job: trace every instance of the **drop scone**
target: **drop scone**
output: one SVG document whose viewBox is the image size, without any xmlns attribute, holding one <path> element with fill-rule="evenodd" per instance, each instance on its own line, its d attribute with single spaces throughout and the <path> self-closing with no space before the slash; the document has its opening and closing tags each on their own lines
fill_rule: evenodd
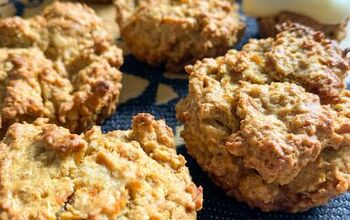
<svg viewBox="0 0 350 220">
<path fill-rule="evenodd" d="M 128 48 L 135 57 L 152 65 L 165 64 L 168 70 L 181 71 L 186 64 L 192 63 L 199 59 L 221 55 L 238 42 L 244 30 L 245 26 L 239 15 L 237 4 L 226 0 L 150 0 L 143 1 L 126 0 L 114 0 L 117 10 L 117 20 L 120 25 L 122 38 Z"/>
<path fill-rule="evenodd" d="M 87 6 L 77 3 L 62 3 L 56 2 L 44 9 L 42 14 L 29 19 L 25 19 L 18 17 L 13 17 L 0 20 L 0 103 L 1 130 L 3 134 L 12 123 L 25 121 L 30 123 L 39 117 L 49 118 L 51 123 L 56 123 L 68 128 L 73 132 L 80 132 L 103 120 L 114 112 L 120 94 L 122 73 L 118 70 L 123 61 L 122 51 L 113 44 L 105 29 L 101 19 Z"/>
<path fill-rule="evenodd" d="M 96 219 L 133 219 L 137 220 L 148 219 L 196 219 L 196 211 L 202 207 L 202 189 L 192 182 L 184 157 L 176 154 L 172 131 L 162 120 L 156 121 L 150 114 L 139 114 L 133 118 L 132 129 L 127 131 L 114 131 L 103 135 L 99 127 L 95 127 L 81 135 L 71 134 L 68 129 L 52 124 L 47 124 L 45 120 L 39 119 L 32 124 L 22 123 L 16 123 L 10 126 L 4 139 L 0 144 L 0 219 Z"/>
<path fill-rule="evenodd" d="M 336 47 L 336 43 L 324 38 L 320 32 L 315 32 L 308 28 L 296 24 L 289 26 L 286 23 L 284 32 L 279 33 L 275 39 L 250 40 L 241 51 L 230 50 L 225 56 L 214 59 L 206 59 L 186 68 L 190 76 L 188 96 L 177 105 L 177 117 L 184 125 L 183 137 L 188 151 L 203 169 L 208 172 L 213 181 L 225 190 L 227 194 L 247 203 L 252 207 L 257 207 L 265 211 L 282 210 L 292 212 L 303 211 L 313 207 L 325 204 L 329 199 L 348 191 L 350 182 L 350 107 L 350 95 L 344 91 L 344 78 L 350 70 L 349 59 L 343 51 Z"/>
<path fill-rule="evenodd" d="M 243 0 L 242 4 L 245 14 L 258 18 L 258 24 L 259 22 L 261 36 L 265 37 L 270 36 L 275 36 L 280 31 L 278 25 L 284 22 L 289 21 L 299 23 L 310 27 L 318 31 L 322 31 L 329 37 L 338 41 L 341 41 L 346 35 L 346 26 L 349 20 L 350 14 L 350 5 L 348 0 L 290 0 L 286 1 L 276 0 Z"/>
</svg>

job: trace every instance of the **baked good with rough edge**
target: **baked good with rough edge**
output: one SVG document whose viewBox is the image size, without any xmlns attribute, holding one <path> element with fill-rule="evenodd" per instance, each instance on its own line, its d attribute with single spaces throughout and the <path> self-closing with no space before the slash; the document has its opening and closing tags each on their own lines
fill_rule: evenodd
<svg viewBox="0 0 350 220">
<path fill-rule="evenodd" d="M 241 53 L 248 53 L 248 57 L 252 57 L 250 64 L 259 66 L 268 77 L 266 82 L 273 81 L 283 81 L 296 83 L 304 87 L 306 91 L 314 93 L 320 96 L 323 104 L 329 103 L 338 98 L 339 94 L 344 90 L 346 85 L 344 80 L 350 71 L 350 62 L 345 51 L 339 48 L 336 42 L 325 37 L 323 33 L 315 31 L 303 25 L 287 22 L 280 25 L 281 33 L 274 38 L 268 38 L 265 40 L 252 40 L 244 46 Z M 251 66 L 248 69 L 243 71 L 243 75 L 250 73 L 250 69 L 255 67 Z M 257 55 L 249 54 L 253 51 L 259 50 Z M 241 67 L 245 62 L 238 64 Z"/>
<path fill-rule="evenodd" d="M 99 4 L 111 4 L 112 2 L 112 0 L 80 0 L 78 1 L 88 3 Z"/>
<path fill-rule="evenodd" d="M 184 125 L 184 130 L 181 134 L 185 141 L 188 152 L 193 156 L 204 171 L 208 172 L 212 180 L 230 195 L 252 207 L 257 207 L 264 211 L 275 211 L 280 210 L 292 212 L 302 211 L 325 204 L 329 199 L 349 191 L 350 177 L 350 119 L 346 109 L 350 102 L 344 89 L 343 81 L 349 70 L 349 59 L 333 42 L 326 39 L 320 34 L 300 25 L 285 26 L 285 31 L 272 38 L 251 41 L 240 51 L 231 50 L 225 56 L 214 59 L 206 59 L 186 68 L 189 75 L 189 95 L 176 106 L 177 117 Z"/>
<path fill-rule="evenodd" d="M 213 59 L 206 59 L 186 68 L 190 74 L 198 73 L 211 75 L 220 80 L 227 80 L 232 82 L 230 86 L 236 87 L 238 81 L 246 81 L 258 84 L 265 84 L 273 82 L 291 82 L 302 86 L 309 92 L 319 95 L 323 104 L 327 104 L 339 98 L 339 96 L 345 88 L 344 80 L 350 69 L 349 59 L 344 51 L 340 49 L 334 41 L 328 39 L 320 32 L 316 32 L 309 28 L 298 24 L 289 23 L 285 23 L 280 27 L 284 27 L 284 31 L 280 33 L 275 38 L 259 39 L 252 39 L 243 47 L 241 51 L 231 50 L 227 52 L 224 56 Z"/>
<path fill-rule="evenodd" d="M 0 20 L 0 67 L 1 79 L 0 83 L 1 93 L 1 125 L 3 134 L 11 123 L 24 121 L 31 122 L 40 117 L 48 117 L 51 123 L 55 123 L 68 128 L 73 132 L 80 132 L 102 121 L 115 111 L 121 88 L 121 81 L 122 75 L 119 69 L 123 62 L 122 51 L 113 44 L 111 39 L 104 28 L 102 20 L 87 6 L 77 3 L 64 3 L 56 2 L 45 8 L 42 14 L 29 19 L 25 19 L 18 17 L 13 17 Z"/>
<path fill-rule="evenodd" d="M 191 0 L 187 1 L 173 0 L 151 0 L 145 1 L 123 0 L 114 1 L 117 8 L 117 20 L 121 29 L 121 36 L 127 47 L 136 58 L 151 65 L 165 64 L 167 69 L 177 71 L 181 71 L 185 65 L 193 63 L 197 60 L 207 57 L 213 57 L 224 54 L 227 50 L 233 47 L 239 40 L 244 31 L 245 25 L 240 16 L 238 10 L 238 4 L 225 0 Z"/>
<path fill-rule="evenodd" d="M 53 124 L 47 124 L 45 120 L 39 119 L 32 124 L 22 123 L 16 123 L 11 126 L 0 145 L 0 219 L 12 219 L 175 219 L 196 219 L 196 211 L 202 207 L 202 189 L 192 182 L 184 157 L 176 154 L 172 131 L 162 120 L 156 121 L 150 114 L 139 114 L 133 118 L 132 129 L 127 131 L 114 131 L 103 135 L 99 127 L 95 127 L 81 135 L 72 134 L 66 129 Z"/>
<path fill-rule="evenodd" d="M 336 24 L 322 24 L 306 16 L 290 12 L 282 12 L 274 16 L 261 18 L 258 18 L 259 29 L 260 31 L 261 37 L 272 37 L 276 35 L 276 34 L 280 32 L 279 25 L 283 23 L 288 21 L 301 24 L 312 28 L 317 31 L 321 31 L 328 37 L 335 40 L 339 41 L 339 42 L 345 38 L 347 34 L 346 29 L 349 19 L 347 19 L 340 23 Z"/>
</svg>

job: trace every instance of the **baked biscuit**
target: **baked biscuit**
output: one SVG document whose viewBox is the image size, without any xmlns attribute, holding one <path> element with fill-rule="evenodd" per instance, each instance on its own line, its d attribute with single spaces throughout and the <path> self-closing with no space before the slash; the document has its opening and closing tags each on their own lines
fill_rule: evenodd
<svg viewBox="0 0 350 220">
<path fill-rule="evenodd" d="M 247 203 L 252 207 L 257 207 L 265 211 L 283 210 L 293 212 L 303 211 L 326 203 L 329 199 L 349 190 L 350 158 L 350 119 L 346 115 L 346 106 L 350 106 L 350 98 L 345 98 L 343 81 L 349 70 L 349 59 L 330 41 L 326 39 L 319 33 L 298 25 L 291 25 L 274 39 L 251 40 L 241 51 L 230 50 L 225 56 L 214 59 L 206 59 L 186 68 L 190 75 L 188 96 L 177 105 L 177 117 L 184 125 L 183 137 L 188 151 L 203 169 L 208 172 L 213 181 L 226 190 L 227 194 Z"/>
<path fill-rule="evenodd" d="M 337 45 L 334 41 L 328 39 L 320 32 L 316 32 L 309 28 L 298 24 L 284 23 L 283 25 L 284 31 L 277 35 L 276 38 L 270 38 L 257 40 L 253 39 L 243 46 L 242 51 L 231 50 L 222 57 L 214 59 L 206 59 L 186 68 L 190 74 L 196 73 L 207 74 L 219 79 L 237 82 L 241 80 L 260 84 L 264 84 L 274 82 L 291 82 L 303 86 L 309 92 L 319 95 L 323 104 L 328 104 L 338 98 L 340 93 L 345 89 L 345 85 L 344 80 L 350 69 L 349 59 L 343 51 Z M 235 87 L 238 83 L 233 83 L 231 86 Z"/>
<path fill-rule="evenodd" d="M 309 27 L 317 31 L 321 31 L 328 37 L 335 40 L 340 41 L 346 37 L 346 29 L 350 16 L 350 6 L 346 0 L 330 0 L 314 1 L 292 0 L 285 1 L 265 0 L 242 0 L 242 8 L 245 14 L 256 18 L 258 22 L 261 37 L 274 37 L 279 31 L 280 33 L 279 25 L 287 21 L 304 25 Z"/>
<path fill-rule="evenodd" d="M 272 17 L 259 18 L 258 21 L 260 33 L 262 37 L 268 37 L 275 36 L 279 31 L 280 33 L 279 25 L 283 23 L 288 21 L 302 24 L 310 27 L 317 31 L 321 31 L 328 37 L 335 40 L 339 41 L 339 42 L 345 38 L 347 34 L 346 29 L 349 19 L 347 19 L 340 23 L 336 24 L 322 24 L 306 16 L 290 12 L 282 12 Z"/>
<path fill-rule="evenodd" d="M 176 154 L 172 131 L 163 121 L 156 121 L 150 114 L 139 114 L 133 118 L 132 129 L 127 131 L 114 131 L 103 135 L 99 127 L 95 127 L 81 135 L 72 134 L 66 129 L 53 124 L 47 124 L 44 120 L 40 119 L 31 124 L 23 123 L 16 123 L 11 126 L 0 145 L 0 219 L 12 219 L 196 219 L 196 211 L 200 209 L 202 204 L 202 190 L 192 182 L 184 157 Z"/>
<path fill-rule="evenodd" d="M 55 2 L 44 10 L 42 14 L 29 19 L 14 17 L 0 20 L 0 69 L 1 79 L 0 83 L 1 93 L 1 121 L 2 133 L 11 123 L 24 121 L 31 122 L 40 117 L 47 117 L 51 122 L 67 127 L 73 132 L 80 132 L 103 120 L 114 112 L 118 100 L 121 87 L 121 73 L 118 69 L 123 63 L 122 51 L 111 43 L 112 41 L 103 26 L 102 20 L 95 14 L 93 10 L 82 4 L 64 3 Z"/>
<path fill-rule="evenodd" d="M 117 20 L 121 29 L 121 35 L 128 48 L 135 57 L 152 65 L 165 64 L 168 69 L 179 71 L 183 69 L 184 65 L 191 63 L 199 59 L 221 55 L 238 42 L 244 30 L 245 25 L 239 15 L 237 4 L 224 0 L 161 0 L 133 1 L 135 0 L 115 0 L 117 11 Z"/>
</svg>

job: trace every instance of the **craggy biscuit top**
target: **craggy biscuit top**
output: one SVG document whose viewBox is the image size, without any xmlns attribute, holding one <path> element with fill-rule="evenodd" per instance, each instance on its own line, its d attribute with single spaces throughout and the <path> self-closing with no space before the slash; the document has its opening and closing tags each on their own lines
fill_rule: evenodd
<svg viewBox="0 0 350 220">
<path fill-rule="evenodd" d="M 182 70 L 183 66 L 202 58 L 222 55 L 239 40 L 239 35 L 244 29 L 244 22 L 241 21 L 238 11 L 238 6 L 230 1 L 222 0 L 174 0 L 120 1 L 116 0 L 115 2 L 117 9 L 117 20 L 121 28 L 121 35 L 127 46 L 133 54 L 139 59 L 153 65 L 165 63 L 168 68 L 174 70 Z"/>
<path fill-rule="evenodd" d="M 314 93 L 320 96 L 322 103 L 329 103 L 338 97 L 345 87 L 344 80 L 350 70 L 350 63 L 349 59 L 343 51 L 339 48 L 335 42 L 325 38 L 321 32 L 316 32 L 304 26 L 296 24 L 285 23 L 283 26 L 284 31 L 277 35 L 275 39 L 271 38 L 256 40 L 250 40 L 242 49 L 242 51 L 231 50 L 225 56 L 214 59 L 206 59 L 199 61 L 193 66 L 188 66 L 186 71 L 193 75 L 198 73 L 203 74 L 207 74 L 222 82 L 232 82 L 229 86 L 235 87 L 240 80 L 246 81 L 257 84 L 262 84 L 274 82 L 291 82 L 303 86 L 309 92 Z"/>
<path fill-rule="evenodd" d="M 63 60 L 65 65 L 72 65 L 73 70 L 74 72 L 74 67 L 79 66 L 78 59 L 81 59 L 80 62 L 84 61 L 84 53 L 96 59 L 104 59 L 117 68 L 122 64 L 123 60 L 121 50 L 111 43 L 112 40 L 104 26 L 103 21 L 97 16 L 93 10 L 85 5 L 68 3 L 54 3 L 43 11 L 42 16 L 46 19 L 47 23 L 46 27 L 48 32 L 49 42 L 46 53 L 49 58 L 55 60 Z"/>
<path fill-rule="evenodd" d="M 348 90 L 344 90 L 340 97 L 338 101 L 332 104 L 332 108 L 340 113 L 346 117 L 350 118 L 350 91 Z"/>
<path fill-rule="evenodd" d="M 84 58 L 84 54 L 95 58 L 106 59 L 118 68 L 123 62 L 121 50 L 112 45 L 110 37 L 104 27 L 103 22 L 95 13 L 92 9 L 85 5 L 76 3 L 65 3 L 55 2 L 44 9 L 42 14 L 29 19 L 25 19 L 18 17 L 14 17 L 2 19 L 0 23 L 0 29 L 2 33 L 0 37 L 0 47 L 17 48 L 39 47 L 45 54 L 48 58 L 54 61 L 62 61 L 68 71 L 75 66 L 78 65 L 77 61 Z"/>
<path fill-rule="evenodd" d="M 59 111 L 59 106 L 64 103 L 68 99 L 73 88 L 69 80 L 63 77 L 54 70 L 51 60 L 46 59 L 41 50 L 35 48 L 31 49 L 0 49 L 1 99 L 1 115 L 2 127 L 7 127 L 15 121 L 26 121 L 30 122 L 35 120 L 39 116 L 54 118 L 55 113 Z"/>
<path fill-rule="evenodd" d="M 23 121 L 30 122 L 39 117 L 48 117 L 53 122 L 68 127 L 71 131 L 78 132 L 90 127 L 99 122 L 114 112 L 121 87 L 121 74 L 118 69 L 123 62 L 122 51 L 110 42 L 111 40 L 103 26 L 102 20 L 95 14 L 93 10 L 82 4 L 64 3 L 56 2 L 44 9 L 42 14 L 29 19 L 14 17 L 0 20 L 0 71 L 1 75 L 0 84 L 2 90 L 0 104 L 2 105 L 1 114 L 2 129 L 6 129 L 11 123 Z"/>
<path fill-rule="evenodd" d="M 342 138 L 336 131 L 337 127 L 336 122 L 338 115 L 327 106 L 322 106 L 317 96 L 309 93 L 306 93 L 303 88 L 294 84 L 282 83 L 273 83 L 270 85 L 253 85 L 248 83 L 242 85 L 235 96 L 237 105 L 236 110 L 237 117 L 240 122 L 240 129 L 229 136 L 226 145 L 228 152 L 235 156 L 242 158 L 245 166 L 256 169 L 262 177 L 268 183 L 273 182 L 281 184 L 286 184 L 292 181 L 293 179 L 307 163 L 316 159 L 322 149 L 326 147 L 331 147 L 337 149 L 342 142 Z"/>
<path fill-rule="evenodd" d="M 350 160 L 350 118 L 346 107 L 350 105 L 350 96 L 345 90 L 343 81 L 349 70 L 349 59 L 330 41 L 326 39 L 319 33 L 298 25 L 291 25 L 274 39 L 251 40 L 241 51 L 230 50 L 225 56 L 214 59 L 206 59 L 186 68 L 190 76 L 188 96 L 177 105 L 177 118 L 185 124 L 182 136 L 185 140 L 188 151 L 197 161 L 202 168 L 209 173 L 214 182 L 223 187 L 228 194 L 248 203 L 251 207 L 260 207 L 263 211 L 280 210 L 295 212 L 305 210 L 325 203 L 331 198 L 349 190 Z"/>
<path fill-rule="evenodd" d="M 127 21 L 139 8 L 148 7 L 154 7 L 160 4 L 169 4 L 178 3 L 182 1 L 180 0 L 145 0 L 141 1 L 135 0 L 114 0 L 114 2 L 113 2 L 116 7 L 117 11 L 117 21 L 120 26 L 124 26 Z"/>
<path fill-rule="evenodd" d="M 196 211 L 202 207 L 202 195 L 201 188 L 197 188 L 192 182 L 183 157 L 176 154 L 173 141 L 173 134 L 163 121 L 155 121 L 151 115 L 145 114 L 140 114 L 134 117 L 132 130 L 126 131 L 115 131 L 103 135 L 97 126 L 81 135 L 71 134 L 67 129 L 39 120 L 31 124 L 14 123 L 9 129 L 5 138 L 0 144 L 0 195 L 2 199 L 0 203 L 0 219 L 155 219 L 196 219 Z"/>
</svg>

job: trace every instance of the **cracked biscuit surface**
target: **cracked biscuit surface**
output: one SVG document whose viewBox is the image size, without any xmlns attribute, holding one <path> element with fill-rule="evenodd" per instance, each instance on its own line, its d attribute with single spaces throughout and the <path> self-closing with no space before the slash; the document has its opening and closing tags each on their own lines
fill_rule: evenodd
<svg viewBox="0 0 350 220">
<path fill-rule="evenodd" d="M 123 63 L 122 51 L 113 44 L 104 27 L 101 19 L 87 6 L 76 3 L 62 3 L 56 2 L 45 8 L 42 14 L 29 19 L 25 19 L 18 17 L 13 17 L 0 20 L 0 56 L 1 120 L 2 134 L 11 123 L 24 121 L 31 122 L 40 117 L 48 117 L 50 121 L 69 128 L 73 132 L 80 132 L 102 121 L 114 112 L 119 96 L 122 74 L 118 69 Z"/>
<path fill-rule="evenodd" d="M 252 40 L 240 51 L 230 50 L 225 56 L 214 59 L 206 59 L 186 68 L 190 76 L 188 96 L 177 105 L 177 117 L 184 125 L 183 137 L 188 151 L 203 169 L 208 172 L 215 183 L 224 188 L 227 194 L 247 203 L 253 207 L 258 207 L 264 211 L 284 210 L 292 212 L 303 211 L 313 207 L 325 204 L 329 199 L 349 190 L 350 178 L 350 135 L 350 123 L 348 111 L 350 96 L 345 90 L 343 81 L 349 70 L 349 60 L 343 52 L 320 34 L 300 25 L 286 24 L 286 30 L 273 38 Z"/>
<path fill-rule="evenodd" d="M 145 1 L 123 0 L 114 0 L 117 8 L 117 20 L 121 29 L 121 35 L 128 48 L 135 57 L 152 65 L 165 64 L 168 69 L 178 71 L 182 70 L 185 65 L 206 57 L 212 57 L 224 54 L 227 50 L 235 45 L 239 40 L 245 26 L 239 15 L 238 9 L 238 5 L 226 0 L 149 0 Z"/>
<path fill-rule="evenodd" d="M 22 123 L 16 123 L 11 126 L 0 145 L 0 209 L 0 219 L 12 219 L 196 219 L 196 211 L 200 209 L 202 204 L 202 188 L 197 188 L 191 180 L 184 157 L 176 154 L 172 131 L 162 120 L 156 121 L 150 114 L 139 114 L 133 118 L 132 129 L 127 131 L 114 131 L 106 134 L 102 134 L 99 127 L 95 127 L 81 135 L 72 134 L 65 128 L 52 124 L 46 124 L 47 120 L 39 119 L 32 124 Z"/>
<path fill-rule="evenodd" d="M 259 40 L 253 39 L 243 46 L 242 51 L 231 50 L 223 56 L 215 59 L 205 59 L 192 66 L 187 66 L 187 71 L 191 74 L 196 73 L 209 76 L 220 81 L 232 81 L 231 87 L 236 87 L 238 81 L 245 81 L 258 84 L 267 84 L 273 82 L 289 82 L 297 84 L 304 87 L 306 91 L 319 95 L 322 103 L 327 104 L 337 99 L 341 93 L 345 88 L 345 84 L 344 80 L 350 69 L 349 59 L 343 51 L 339 48 L 335 42 L 328 39 L 320 32 L 316 32 L 311 29 L 301 25 L 288 23 L 284 23 L 283 27 L 285 31 L 282 32 L 274 38 L 261 39 Z"/>
</svg>

